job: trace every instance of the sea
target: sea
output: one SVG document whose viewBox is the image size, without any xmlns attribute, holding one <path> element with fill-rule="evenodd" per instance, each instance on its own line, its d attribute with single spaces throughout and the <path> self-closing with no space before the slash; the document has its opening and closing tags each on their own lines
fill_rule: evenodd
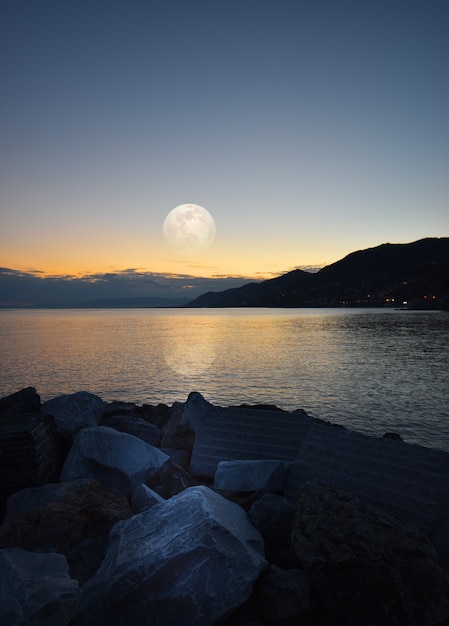
<svg viewBox="0 0 449 626">
<path fill-rule="evenodd" d="M 290 411 L 303 408 L 310 415 L 363 433 L 380 436 L 387 432 L 397 432 L 406 442 L 449 450 L 449 312 L 382 309 L 279 309 L 257 308 L 207 309 L 149 309 L 0 310 L 0 398 L 30 385 L 35 387 L 42 401 L 83 390 L 97 394 L 105 401 L 117 400 L 142 404 L 185 402 L 190 391 L 198 391 L 214 405 L 269 404 Z"/>
</svg>

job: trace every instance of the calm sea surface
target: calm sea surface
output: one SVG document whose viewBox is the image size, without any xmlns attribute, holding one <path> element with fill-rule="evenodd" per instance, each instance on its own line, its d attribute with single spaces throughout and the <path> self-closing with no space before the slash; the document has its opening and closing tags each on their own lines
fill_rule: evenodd
<svg viewBox="0 0 449 626">
<path fill-rule="evenodd" d="M 58 395 L 87 389 L 107 401 L 118 400 L 152 404 L 185 401 L 190 391 L 199 391 L 212 403 L 224 406 L 243 403 L 270 403 L 291 411 L 302 407 L 312 416 L 332 421 L 362 432 L 379 435 L 392 430 L 400 433 L 407 442 L 449 449 L 449 313 L 351 309 L 190 309 L 123 309 L 119 310 L 0 310 L 0 395 L 4 396 L 27 386 L 35 386 L 43 401 Z"/>
</svg>

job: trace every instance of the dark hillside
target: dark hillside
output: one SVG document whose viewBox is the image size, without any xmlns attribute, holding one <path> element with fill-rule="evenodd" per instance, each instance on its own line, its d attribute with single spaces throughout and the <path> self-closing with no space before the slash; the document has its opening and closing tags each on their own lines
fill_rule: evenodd
<svg viewBox="0 0 449 626">
<path fill-rule="evenodd" d="M 210 291 L 186 305 L 192 307 L 226 307 L 255 306 L 280 307 L 367 306 L 411 306 L 419 308 L 449 308 L 449 238 L 429 238 L 406 244 L 384 244 L 377 247 L 355 252 L 313 274 L 298 269 L 275 278 L 258 283 L 250 283 L 239 288 L 215 293 Z"/>
</svg>

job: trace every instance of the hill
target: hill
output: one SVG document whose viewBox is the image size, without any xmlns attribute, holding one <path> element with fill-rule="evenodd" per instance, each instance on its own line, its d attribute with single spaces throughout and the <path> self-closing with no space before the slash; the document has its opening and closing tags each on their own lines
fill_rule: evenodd
<svg viewBox="0 0 449 626">
<path fill-rule="evenodd" d="M 172 298 L 150 297 L 133 297 L 131 298 L 107 298 L 82 302 L 82 303 L 75 305 L 71 305 L 71 308 L 170 308 L 184 306 L 189 300 L 185 298 Z"/>
<path fill-rule="evenodd" d="M 385 244 L 369 249 L 356 251 L 315 273 L 294 270 L 275 278 L 256 283 L 249 283 L 241 287 L 220 292 L 207 292 L 186 305 L 192 307 L 325 307 L 352 306 L 407 306 L 411 308 L 449 308 L 449 238 L 441 238 L 428 238 L 406 244 Z"/>
</svg>

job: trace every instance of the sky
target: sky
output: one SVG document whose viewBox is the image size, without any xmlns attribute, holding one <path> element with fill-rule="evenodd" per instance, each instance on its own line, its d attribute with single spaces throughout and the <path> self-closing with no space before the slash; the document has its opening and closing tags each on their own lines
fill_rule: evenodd
<svg viewBox="0 0 449 626">
<path fill-rule="evenodd" d="M 173 0 L 8 0 L 3 4 L 0 31 L 1 97 L 0 113 L 0 283 L 42 285 L 113 280 L 116 296 L 122 295 L 117 283 L 140 285 L 133 293 L 161 295 L 194 288 L 234 286 L 252 279 L 269 278 L 297 267 L 315 269 L 336 261 L 353 251 L 388 243 L 402 243 L 449 235 L 449 87 L 449 3 L 445 0 Z M 165 217 L 175 206 L 191 202 L 205 207 L 215 220 L 216 240 L 206 252 L 194 258 L 175 253 L 165 242 L 162 230 Z"/>
</svg>

